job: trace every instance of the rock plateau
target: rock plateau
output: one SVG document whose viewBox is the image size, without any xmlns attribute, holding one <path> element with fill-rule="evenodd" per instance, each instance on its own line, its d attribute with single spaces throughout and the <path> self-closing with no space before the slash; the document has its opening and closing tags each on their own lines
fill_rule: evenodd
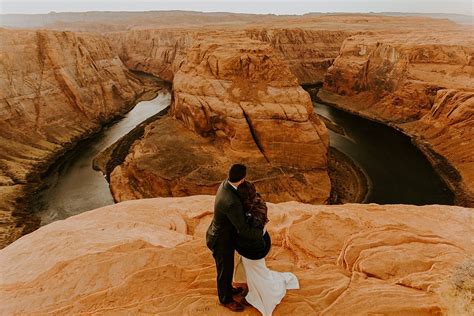
<svg viewBox="0 0 474 316">
<path fill-rule="evenodd" d="M 215 285 L 216 274 L 213 259 L 204 242 L 205 231 L 212 217 L 214 196 L 195 196 L 183 198 L 162 198 L 125 202 L 80 214 L 45 226 L 0 250 L 0 288 L 1 314 L 99 314 L 224 315 L 227 311 L 218 304 Z M 469 274 L 473 269 L 472 255 L 474 251 L 473 235 L 474 217 L 472 209 L 451 206 L 367 205 L 316 206 L 294 202 L 269 205 L 269 229 L 273 244 L 266 262 L 271 269 L 282 271 L 292 271 L 300 280 L 301 289 L 289 291 L 273 315 L 365 315 L 369 314 L 400 315 L 467 315 L 474 310 L 470 299 Z M 256 309 L 247 308 L 243 315 L 258 315 Z"/>
</svg>

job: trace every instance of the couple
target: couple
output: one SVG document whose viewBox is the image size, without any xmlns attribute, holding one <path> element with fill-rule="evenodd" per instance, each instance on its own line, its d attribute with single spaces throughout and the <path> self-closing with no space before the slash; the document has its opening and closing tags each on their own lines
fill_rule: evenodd
<svg viewBox="0 0 474 316">
<path fill-rule="evenodd" d="M 206 233 L 206 242 L 215 260 L 217 272 L 217 289 L 220 303 L 232 311 L 244 311 L 244 305 L 252 305 L 264 315 L 271 315 L 274 309 L 278 305 L 288 289 L 299 289 L 299 284 L 295 275 L 291 273 L 280 273 L 269 270 L 266 266 L 264 257 L 268 254 L 271 246 L 270 236 L 264 227 L 267 221 L 267 209 L 265 203 L 250 182 L 245 181 L 246 167 L 241 164 L 235 164 L 230 168 L 228 178 L 220 186 L 216 195 L 213 219 Z M 238 266 L 243 265 L 249 293 L 239 302 L 235 300 L 233 296 L 244 296 L 244 288 L 233 288 L 232 283 L 234 272 L 234 253 L 235 249 L 241 256 Z"/>
</svg>

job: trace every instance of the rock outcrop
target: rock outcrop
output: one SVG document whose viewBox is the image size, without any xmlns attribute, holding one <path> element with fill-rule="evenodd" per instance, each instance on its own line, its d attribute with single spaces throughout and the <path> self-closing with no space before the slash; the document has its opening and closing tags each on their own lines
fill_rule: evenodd
<svg viewBox="0 0 474 316">
<path fill-rule="evenodd" d="M 171 116 L 150 124 L 146 129 L 144 138 L 135 144 L 123 165 L 116 167 L 110 177 L 111 188 L 116 201 L 147 197 L 213 194 L 222 180 L 226 178 L 227 170 L 231 164 L 239 161 L 248 164 L 250 177 L 268 200 L 275 202 L 293 200 L 315 203 L 324 203 L 329 196 L 330 184 L 327 169 L 328 134 L 324 125 L 314 114 L 309 94 L 301 88 L 285 63 L 279 59 L 269 44 L 237 36 L 225 39 L 205 37 L 189 50 L 187 56 L 173 80 L 173 103 L 171 107 Z"/>
<path fill-rule="evenodd" d="M 214 196 L 196 196 L 183 198 L 164 198 L 125 202 L 91 211 L 47 225 L 0 250 L 0 314 L 65 314 L 88 313 L 129 314 L 142 313 L 176 315 L 225 315 L 228 311 L 218 304 L 215 285 L 215 267 L 210 251 L 205 247 L 204 234 L 212 216 Z M 379 314 L 429 315 L 468 315 L 473 307 L 468 295 L 460 297 L 454 289 L 468 289 L 473 263 L 468 261 L 474 250 L 473 235 L 474 217 L 472 209 L 446 206 L 366 205 L 317 206 L 292 202 L 269 205 L 269 231 L 272 237 L 272 249 L 266 260 L 270 268 L 281 271 L 292 271 L 300 280 L 301 289 L 289 291 L 275 311 L 275 315 L 356 315 Z M 255 309 L 247 308 L 244 315 L 258 315 Z"/>
<path fill-rule="evenodd" d="M 403 34 L 359 35 L 348 38 L 342 46 L 340 54 L 329 69 L 324 82 L 324 89 L 317 94 L 323 101 L 335 104 L 344 109 L 393 126 L 414 137 L 415 142 L 426 154 L 457 196 L 457 203 L 465 205 L 474 205 L 474 161 L 472 157 L 474 150 L 474 37 L 466 32 L 441 32 L 435 33 L 413 32 Z"/>
<path fill-rule="evenodd" d="M 24 210 L 24 199 L 40 182 L 39 177 L 58 156 L 80 139 L 100 129 L 105 123 L 131 109 L 139 97 L 147 90 L 136 76 L 127 70 L 104 38 L 98 35 L 75 34 L 70 32 L 3 30 L 0 33 L 1 46 L 0 51 L 0 220 L 0 248 L 17 238 L 37 224 L 36 218 Z"/>
</svg>

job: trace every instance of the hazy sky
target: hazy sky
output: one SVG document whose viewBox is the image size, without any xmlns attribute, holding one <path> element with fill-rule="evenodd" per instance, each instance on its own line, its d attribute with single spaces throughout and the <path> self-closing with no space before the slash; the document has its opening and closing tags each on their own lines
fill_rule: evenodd
<svg viewBox="0 0 474 316">
<path fill-rule="evenodd" d="M 2 13 L 47 13 L 51 11 L 61 12 L 84 11 L 136 11 L 159 10 L 188 10 L 214 12 L 219 11 L 229 12 L 252 13 L 299 14 L 310 12 L 383 12 L 393 11 L 400 12 L 435 13 L 456 13 L 473 15 L 473 2 L 469 0 L 354 0 L 312 0 L 257 0 L 253 1 L 209 0 L 205 1 L 161 0 L 0 0 L 0 9 Z"/>
</svg>

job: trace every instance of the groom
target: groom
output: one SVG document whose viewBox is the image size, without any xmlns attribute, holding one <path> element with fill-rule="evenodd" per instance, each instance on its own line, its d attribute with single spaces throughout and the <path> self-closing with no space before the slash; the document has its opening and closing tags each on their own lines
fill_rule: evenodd
<svg viewBox="0 0 474 316">
<path fill-rule="evenodd" d="M 242 289 L 232 287 L 232 283 L 234 268 L 234 243 L 237 233 L 247 238 L 258 240 L 262 238 L 261 231 L 248 225 L 245 220 L 242 205 L 237 193 L 237 188 L 245 179 L 246 173 L 246 169 L 245 165 L 239 164 L 234 164 L 230 169 L 228 175 L 228 179 L 222 182 L 216 194 L 213 219 L 206 233 L 206 242 L 208 247 L 212 252 L 216 264 L 217 274 L 217 287 L 219 300 L 222 305 L 233 311 L 243 311 L 244 306 L 233 299 L 233 295 L 239 294 Z"/>
</svg>

